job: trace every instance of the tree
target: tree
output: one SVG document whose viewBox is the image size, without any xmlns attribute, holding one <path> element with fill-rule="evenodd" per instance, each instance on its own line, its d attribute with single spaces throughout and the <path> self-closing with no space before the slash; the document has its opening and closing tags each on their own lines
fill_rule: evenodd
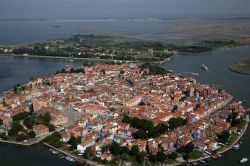
<svg viewBox="0 0 250 166">
<path fill-rule="evenodd" d="M 157 154 L 157 160 L 158 162 L 162 162 L 166 160 L 167 158 L 167 157 L 164 152 L 165 151 L 159 151 Z"/>
<path fill-rule="evenodd" d="M 17 121 L 22 120 L 30 115 L 30 113 L 28 112 L 21 112 L 17 114 L 12 117 L 13 121 Z"/>
<path fill-rule="evenodd" d="M 220 134 L 218 136 L 219 141 L 225 144 L 226 142 L 227 144 L 227 142 L 230 137 L 230 132 L 226 130 L 225 130 Z"/>
<path fill-rule="evenodd" d="M 187 122 L 187 120 L 182 118 L 171 118 L 168 123 L 169 125 L 170 130 L 173 130 L 177 128 L 178 127 L 185 125 Z"/>
<path fill-rule="evenodd" d="M 144 163 L 143 162 L 147 154 L 145 151 L 143 151 L 139 152 L 136 156 L 136 160 L 140 163 Z"/>
<path fill-rule="evenodd" d="M 49 129 L 50 133 L 52 131 L 55 131 L 55 126 L 49 123 L 44 123 L 44 125 L 46 125 Z"/>
<path fill-rule="evenodd" d="M 120 144 L 113 142 L 110 147 L 110 152 L 115 156 L 119 155 L 121 150 L 121 148 Z"/>
<path fill-rule="evenodd" d="M 84 152 L 83 157 L 87 159 L 91 159 L 94 155 L 94 153 L 92 149 L 90 148 L 92 147 L 87 147 L 85 151 Z"/>
<path fill-rule="evenodd" d="M 4 140 L 7 140 L 8 138 L 8 137 L 5 132 L 1 132 L 3 133 L 0 133 L 0 138 Z"/>
<path fill-rule="evenodd" d="M 23 140 L 27 139 L 27 135 L 22 133 L 22 134 L 17 135 L 16 140 L 17 141 L 25 141 Z"/>
<path fill-rule="evenodd" d="M 130 152 L 128 147 L 124 146 L 121 147 L 121 152 L 125 154 L 129 154 L 129 152 Z"/>
<path fill-rule="evenodd" d="M 48 136 L 45 138 L 45 142 L 46 142 L 51 145 L 56 147 L 57 148 L 61 147 L 63 144 L 64 143 L 60 141 L 61 137 L 61 134 L 58 132 L 54 132 L 52 135 Z"/>
<path fill-rule="evenodd" d="M 81 137 L 76 138 L 72 135 L 69 140 L 68 143 L 71 145 L 70 150 L 74 150 L 78 147 L 76 146 L 81 143 Z"/>
<path fill-rule="evenodd" d="M 50 114 L 47 112 L 43 115 L 43 118 L 45 122 L 49 123 L 51 120 Z"/>
<path fill-rule="evenodd" d="M 30 138 L 35 138 L 36 136 L 36 135 L 34 131 L 30 131 L 28 134 Z"/>
<path fill-rule="evenodd" d="M 16 135 L 19 131 L 23 131 L 23 126 L 17 122 L 13 122 L 11 129 L 8 131 L 8 135 L 12 136 Z"/>
<path fill-rule="evenodd" d="M 146 139 L 147 138 L 147 134 L 143 131 L 145 130 L 140 129 L 139 128 L 136 132 L 132 133 L 132 136 L 136 139 Z"/>
<path fill-rule="evenodd" d="M 135 156 L 139 153 L 139 149 L 138 146 L 134 145 L 131 147 L 130 154 L 134 156 Z"/>
<path fill-rule="evenodd" d="M 194 148 L 194 144 L 191 142 L 189 143 L 185 146 L 185 152 L 188 153 L 192 152 Z"/>
<path fill-rule="evenodd" d="M 132 123 L 132 120 L 129 116 L 125 115 L 122 121 L 122 122 L 130 124 Z"/>
<path fill-rule="evenodd" d="M 160 134 L 157 128 L 152 128 L 154 129 L 150 129 L 148 132 L 148 137 L 150 138 L 154 138 L 158 136 L 159 134 L 160 136 Z"/>
<path fill-rule="evenodd" d="M 172 152 L 168 157 L 173 160 L 175 160 L 178 156 L 179 155 L 175 152 Z"/>
<path fill-rule="evenodd" d="M 61 148 L 63 146 L 63 142 L 59 140 L 60 141 L 54 141 L 49 144 L 56 148 Z"/>
<path fill-rule="evenodd" d="M 23 123 L 28 129 L 32 129 L 32 128 L 34 124 L 34 120 L 30 117 L 26 117 L 26 119 L 25 117 Z"/>
</svg>

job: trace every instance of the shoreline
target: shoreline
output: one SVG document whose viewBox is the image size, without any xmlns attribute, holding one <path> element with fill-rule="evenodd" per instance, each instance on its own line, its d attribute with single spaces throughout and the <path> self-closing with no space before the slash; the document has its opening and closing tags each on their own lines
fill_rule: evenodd
<svg viewBox="0 0 250 166">
<path fill-rule="evenodd" d="M 60 149 L 54 147 L 45 142 L 43 144 L 49 148 L 53 149 L 59 152 L 65 154 L 63 155 L 69 156 L 73 158 L 74 158 L 75 162 L 77 162 L 81 164 L 88 165 L 86 164 L 93 166 L 105 166 L 94 161 L 85 159 L 82 157 L 81 158 L 74 155 L 70 153 Z"/>
<path fill-rule="evenodd" d="M 250 76 L 250 72 L 246 72 L 235 69 L 231 66 L 229 66 L 228 69 L 232 72 L 236 73 Z"/>
<path fill-rule="evenodd" d="M 27 146 L 31 146 L 42 142 L 46 137 L 52 134 L 53 133 L 47 133 L 49 134 L 38 136 L 40 137 L 32 140 L 26 141 L 28 142 L 14 141 L 8 140 L 4 140 L 0 138 L 0 143 L 12 144 L 17 145 Z"/>
<path fill-rule="evenodd" d="M 140 63 L 144 61 L 140 61 L 126 60 L 121 60 L 109 59 L 105 59 L 89 58 L 81 58 L 71 57 L 55 56 L 49 56 L 33 55 L 28 55 L 12 54 L 0 54 L 0 56 L 18 57 L 39 58 L 56 59 L 73 60 L 84 60 L 82 61 L 86 60 L 93 61 L 114 62 L 127 62 Z M 155 63 L 159 63 L 163 61 L 161 61 L 152 61 Z"/>
<path fill-rule="evenodd" d="M 75 161 L 81 164 L 86 165 L 86 164 L 94 166 L 105 166 L 101 164 L 94 161 L 85 159 L 82 156 L 81 158 L 63 150 L 56 148 L 52 146 L 45 142 L 43 144 L 47 147 L 53 149 L 62 153 L 67 156 L 69 156 L 75 159 Z M 223 150 L 218 152 L 217 155 L 219 155 L 225 153 L 233 148 L 234 145 L 243 137 L 245 133 L 248 128 L 249 123 L 249 119 L 247 119 L 246 123 L 241 133 L 234 142 Z M 35 144 L 42 143 L 40 142 L 44 139 L 36 141 L 32 143 L 28 143 L 13 141 L 9 141 L 0 139 L 0 143 L 12 144 L 17 145 L 27 146 L 31 146 Z M 205 159 L 212 157 L 211 155 L 207 155 L 197 159 L 192 159 L 186 162 L 179 163 L 167 164 L 169 166 L 178 166 L 187 163 L 198 162 Z"/>
</svg>

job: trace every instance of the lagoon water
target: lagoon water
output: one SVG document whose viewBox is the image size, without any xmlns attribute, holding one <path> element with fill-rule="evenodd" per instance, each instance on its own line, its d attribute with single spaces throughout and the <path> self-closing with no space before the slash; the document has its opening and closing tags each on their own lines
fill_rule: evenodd
<svg viewBox="0 0 250 166">
<path fill-rule="evenodd" d="M 126 36 L 141 39 L 159 39 L 166 38 L 171 39 L 184 38 L 184 35 L 164 34 L 160 34 L 171 28 L 175 24 L 163 21 L 142 21 L 108 20 L 17 20 L 0 20 L 0 44 L 19 44 L 28 43 L 39 42 L 52 39 L 58 39 L 68 37 L 73 34 L 83 33 L 86 34 L 98 34 Z"/>
<path fill-rule="evenodd" d="M 123 33 L 124 36 L 133 36 L 133 32 L 135 37 L 140 38 L 169 38 L 183 38 L 183 36 L 165 36 L 157 35 L 156 32 L 163 31 L 171 26 L 166 23 L 158 22 L 151 23 L 147 22 L 141 22 L 137 23 L 133 22 L 101 22 L 96 21 L 86 22 L 79 21 L 71 22 L 52 22 L 48 21 L 44 22 L 30 21 L 1 21 L 0 32 L 0 44 L 31 43 L 50 39 L 67 37 L 72 34 L 81 33 L 82 29 L 78 27 L 83 27 L 85 32 L 116 32 Z M 230 49 L 219 49 L 207 54 L 199 55 L 176 55 L 174 59 L 166 64 L 161 65 L 166 68 L 183 75 L 188 75 L 187 72 L 191 72 L 198 73 L 197 80 L 204 83 L 219 85 L 232 94 L 236 100 L 247 100 L 244 104 L 246 108 L 250 107 L 250 76 L 232 72 L 227 68 L 237 59 L 250 58 L 250 47 L 241 47 Z M 30 78 L 35 77 L 49 76 L 59 69 L 63 68 L 63 66 L 72 62 L 64 60 L 36 58 L 24 57 L 16 57 L 0 56 L 0 92 L 13 88 L 14 85 L 26 83 Z M 75 164 L 51 154 L 46 147 L 41 144 L 29 147 L 25 147 L 0 143 L 0 166 L 53 166 L 57 165 L 64 166 L 71 166 Z M 209 166 L 227 165 L 234 166 L 240 165 L 239 161 L 242 157 L 246 157 L 250 158 L 250 132 L 249 127 L 243 138 L 243 144 L 238 151 L 231 150 L 222 155 L 223 157 L 209 163 Z M 208 65 L 209 70 L 206 72 L 199 70 L 202 64 Z M 94 31 L 92 27 L 97 27 Z M 139 33 L 141 29 L 144 33 Z M 127 29 L 126 35 L 124 33 Z M 79 64 L 82 62 L 76 62 Z"/>
</svg>

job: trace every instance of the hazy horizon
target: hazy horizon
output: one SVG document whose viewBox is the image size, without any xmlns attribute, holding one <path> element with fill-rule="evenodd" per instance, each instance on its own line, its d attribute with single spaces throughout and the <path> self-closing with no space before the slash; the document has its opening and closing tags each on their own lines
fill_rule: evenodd
<svg viewBox="0 0 250 166">
<path fill-rule="evenodd" d="M 41 0 L 1 0 L 0 13 L 0 19 L 5 19 L 26 18 L 30 19 L 43 18 L 66 18 L 70 19 L 75 18 L 75 19 L 94 18 L 160 18 L 183 17 L 221 17 L 244 16 L 250 16 L 250 0 L 177 0 Z"/>
</svg>

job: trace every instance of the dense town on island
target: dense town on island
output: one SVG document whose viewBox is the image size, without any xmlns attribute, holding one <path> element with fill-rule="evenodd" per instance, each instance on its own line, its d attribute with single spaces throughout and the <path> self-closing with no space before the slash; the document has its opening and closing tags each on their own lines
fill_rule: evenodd
<svg viewBox="0 0 250 166">
<path fill-rule="evenodd" d="M 90 66 L 67 66 L 52 76 L 30 80 L 26 85 L 17 85 L 13 90 L 4 92 L 0 98 L 0 135 L 2 140 L 25 142 L 36 141 L 44 138 L 47 143 L 57 148 L 80 155 L 87 159 L 103 162 L 116 162 L 118 156 L 124 160 L 132 158 L 141 164 L 147 160 L 152 163 L 179 160 L 186 160 L 200 157 L 204 155 L 216 155 L 217 151 L 227 145 L 240 134 L 245 122 L 245 110 L 240 103 L 233 101 L 233 97 L 222 89 L 199 83 L 193 77 L 184 77 L 148 64 L 128 63 L 124 64 L 101 64 Z"/>
</svg>

